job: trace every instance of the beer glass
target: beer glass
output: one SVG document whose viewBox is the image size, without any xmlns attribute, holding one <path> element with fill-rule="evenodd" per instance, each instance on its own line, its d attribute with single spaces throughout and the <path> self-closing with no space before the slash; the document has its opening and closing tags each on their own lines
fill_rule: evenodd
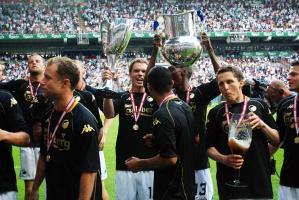
<svg viewBox="0 0 299 200">
<path fill-rule="evenodd" d="M 232 153 L 232 154 L 236 154 L 240 155 L 244 157 L 245 153 L 247 152 L 251 144 L 252 138 L 252 129 L 249 123 L 247 114 L 246 116 L 245 114 L 242 120 L 241 118 L 242 114 L 232 114 L 230 121 L 229 127 L 228 140 L 228 145 Z M 247 185 L 243 183 L 241 183 L 240 178 L 240 169 L 236 169 L 235 178 L 231 181 L 227 183 L 226 184 L 232 187 L 247 187 Z"/>
</svg>

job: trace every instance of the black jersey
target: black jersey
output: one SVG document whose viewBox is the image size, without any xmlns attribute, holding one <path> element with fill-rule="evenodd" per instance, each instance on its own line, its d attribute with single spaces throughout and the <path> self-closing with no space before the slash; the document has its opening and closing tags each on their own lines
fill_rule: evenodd
<svg viewBox="0 0 299 200">
<path fill-rule="evenodd" d="M 189 94 L 189 107 L 190 105 L 194 114 L 195 122 L 195 123 L 197 134 L 200 134 L 200 143 L 199 145 L 195 145 L 195 168 L 196 170 L 200 170 L 208 168 L 209 166 L 208 158 L 206 150 L 205 143 L 206 137 L 205 139 L 206 125 L 205 127 L 206 121 L 206 117 L 207 107 L 210 101 L 212 100 L 220 94 L 217 83 L 216 79 L 208 83 L 204 84 L 203 84 L 197 87 L 193 87 Z M 179 93 L 178 94 L 179 98 L 180 98 L 186 102 L 187 95 L 187 91 Z"/>
<path fill-rule="evenodd" d="M 99 125 L 99 128 L 102 128 L 103 126 L 100 116 L 98 105 L 94 96 L 92 93 L 86 90 L 75 90 L 74 92 L 74 96 L 76 96 L 80 97 L 80 103 L 86 107 L 95 117 L 96 118 Z"/>
<path fill-rule="evenodd" d="M 0 128 L 7 131 L 14 132 L 23 131 L 27 132 L 26 122 L 23 117 L 22 112 L 16 100 L 10 93 L 6 91 L 0 90 Z M 0 141 L 0 193 L 11 191 L 17 191 L 16 181 L 16 177 L 14 169 L 14 164 L 12 154 L 12 145 Z"/>
<path fill-rule="evenodd" d="M 115 113 L 119 115 L 119 125 L 117 138 L 116 145 L 116 170 L 128 170 L 126 164 L 125 166 L 125 161 L 132 156 L 140 158 L 149 158 L 157 155 L 153 148 L 146 146 L 143 137 L 147 134 L 152 133 L 152 114 L 157 110 L 157 105 L 154 101 L 152 97 L 148 96 L 145 98 L 142 110 L 140 116 L 137 123 L 139 127 L 138 131 L 133 129 L 133 125 L 135 124 L 130 96 L 129 91 L 121 93 L 119 98 L 114 100 L 114 105 Z M 142 99 L 143 93 L 134 93 L 135 106 L 139 107 Z"/>
<path fill-rule="evenodd" d="M 49 101 L 43 96 L 41 88 L 39 87 L 39 83 L 35 82 L 32 82 L 34 96 L 36 92 L 36 97 L 31 95 L 31 93 L 28 81 L 23 79 L 19 79 L 17 80 L 13 80 L 9 82 L 5 83 L 0 83 L 0 88 L 6 90 L 10 91 L 19 103 L 20 106 L 23 112 L 25 120 L 27 124 L 31 138 L 31 142 L 36 142 L 31 144 L 31 146 L 38 146 L 37 142 L 32 139 L 33 133 L 32 126 L 38 122 L 41 122 L 43 118 L 45 113 L 50 109 L 52 105 L 50 101 Z"/>
<path fill-rule="evenodd" d="M 160 156 L 165 158 L 178 157 L 177 165 L 159 169 L 155 169 L 154 184 L 154 199 L 160 200 L 161 199 L 183 199 L 187 200 L 194 199 L 195 191 L 194 156 L 194 149 L 193 147 L 195 134 L 194 118 L 190 107 L 180 99 L 176 98 L 165 103 L 153 114 L 153 132 L 155 137 L 156 145 L 159 151 Z"/>
<path fill-rule="evenodd" d="M 48 153 L 46 148 L 47 140 L 47 126 L 44 122 L 43 137 L 43 141 L 41 144 L 41 154 L 45 156 L 50 154 L 50 162 L 46 162 L 46 175 L 47 199 L 78 199 L 81 173 L 86 172 L 97 172 L 100 168 L 100 164 L 98 150 L 98 136 L 99 130 L 97 122 L 95 118 L 88 109 L 83 106 L 82 104 L 78 103 L 73 110 L 67 113 L 58 128 L 56 135 L 51 145 L 49 152 Z M 50 133 L 53 133 L 56 125 L 62 113 L 53 112 L 50 124 Z"/>
<path fill-rule="evenodd" d="M 226 183 L 234 178 L 235 170 L 232 168 L 217 162 L 217 176 L 216 174 L 218 188 L 218 192 L 220 199 L 237 198 L 273 198 L 270 171 L 270 155 L 268 147 L 268 142 L 263 132 L 259 129 L 254 129 L 252 132 L 252 141 L 249 149 L 245 156 L 243 165 L 240 171 L 240 180 L 246 183 L 249 187 L 240 193 L 233 192 L 226 184 Z M 210 110 L 208 117 L 207 128 L 207 148 L 214 147 L 222 154 L 225 155 L 231 154 L 228 144 L 228 127 L 225 112 L 224 103 L 222 103 Z M 253 112 L 261 118 L 266 124 L 272 128 L 276 128 L 275 122 L 267 105 L 260 99 L 254 99 L 250 98 L 246 112 Z M 241 103 L 234 104 L 229 107 L 229 113 L 242 113 L 243 103 Z M 237 195 L 235 196 L 227 196 L 229 195 Z"/>
<path fill-rule="evenodd" d="M 287 98 L 279 104 L 277 114 L 277 122 L 280 136 L 280 140 L 283 141 L 284 155 L 284 159 L 281 171 L 280 184 L 288 187 L 292 187 L 299 188 L 299 177 L 298 170 L 299 156 L 298 158 L 299 150 L 299 144 L 295 143 L 294 139 L 299 136 L 296 132 L 293 113 L 294 105 L 294 96 L 289 97 L 291 98 Z M 297 113 L 299 113 L 299 105 L 297 102 Z M 297 121 L 299 118 L 297 115 Z"/>
</svg>

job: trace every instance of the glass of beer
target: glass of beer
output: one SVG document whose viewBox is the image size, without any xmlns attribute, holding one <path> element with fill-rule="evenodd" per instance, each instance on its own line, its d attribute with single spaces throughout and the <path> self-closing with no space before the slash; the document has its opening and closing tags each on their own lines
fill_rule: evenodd
<svg viewBox="0 0 299 200">
<path fill-rule="evenodd" d="M 241 114 L 232 114 L 230 121 L 228 139 L 228 145 L 232 153 L 233 154 L 237 154 L 243 156 L 245 155 L 249 148 L 252 140 L 252 129 L 249 123 L 247 114 L 246 116 L 245 114 L 242 120 L 241 118 Z M 247 187 L 247 185 L 243 183 L 240 182 L 240 169 L 236 169 L 235 178 L 235 179 L 227 183 L 227 185 L 234 187 Z"/>
</svg>

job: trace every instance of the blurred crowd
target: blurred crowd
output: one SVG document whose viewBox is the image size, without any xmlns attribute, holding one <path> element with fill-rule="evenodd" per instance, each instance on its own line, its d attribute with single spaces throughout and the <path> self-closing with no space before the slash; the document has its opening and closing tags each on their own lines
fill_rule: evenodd
<svg viewBox="0 0 299 200">
<path fill-rule="evenodd" d="M 291 55 L 293 56 L 281 58 L 277 57 L 273 58 L 265 57 L 248 58 L 244 57 L 228 56 L 219 56 L 219 60 L 223 65 L 232 64 L 241 68 L 247 78 L 253 78 L 268 82 L 275 78 L 285 81 L 289 70 L 289 64 L 297 58 L 298 58 L 298 54 Z M 103 70 L 106 65 L 106 60 L 97 56 L 67 55 L 73 58 L 84 62 L 86 70 L 86 75 L 85 79 L 88 84 L 95 87 L 100 88 L 103 84 L 101 75 Z M 27 55 L 0 55 L 0 61 L 4 61 L 5 65 L 4 75 L 1 81 L 5 81 L 27 77 Z M 149 59 L 151 56 L 142 53 L 133 55 L 125 54 L 119 60 L 114 73 L 115 75 L 115 87 L 120 91 L 124 91 L 128 89 L 130 85 L 130 80 L 128 70 L 129 63 L 136 57 L 144 57 Z M 215 77 L 212 64 L 208 57 L 201 57 L 199 61 L 194 64 L 193 69 L 193 74 L 190 81 L 192 86 L 196 86 L 202 83 L 206 83 Z M 157 65 L 168 66 L 161 57 L 158 60 Z M 45 59 L 52 57 L 57 55 L 43 55 Z"/>
<path fill-rule="evenodd" d="M 225 0 L 221 1 L 215 0 L 188 0 L 184 1 L 172 0 L 128 0 L 124 1 L 118 0 L 111 1 L 107 0 L 89 0 L 84 1 L 62 0 L 14 0 L 10 1 L 4 0 L 0 0 L 0 33 L 32 33 L 93 32 L 98 32 L 100 29 L 100 23 L 106 18 L 113 18 L 117 17 L 132 18 L 136 20 L 135 27 L 135 31 L 151 31 L 153 22 L 160 14 L 170 14 L 177 13 L 191 9 L 200 10 L 204 13 L 205 31 L 237 31 L 241 32 L 250 31 L 261 31 L 265 32 L 276 31 L 289 31 L 293 32 L 299 30 L 299 20 L 298 15 L 299 5 L 297 0 Z"/>
</svg>

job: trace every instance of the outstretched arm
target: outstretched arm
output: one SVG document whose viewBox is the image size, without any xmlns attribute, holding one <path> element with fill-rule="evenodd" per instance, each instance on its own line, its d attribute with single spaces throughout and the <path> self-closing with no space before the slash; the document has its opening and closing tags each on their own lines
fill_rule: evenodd
<svg viewBox="0 0 299 200">
<path fill-rule="evenodd" d="M 22 131 L 18 132 L 9 132 L 2 129 L 0 129 L 0 142 L 2 141 L 7 143 L 10 144 L 17 146 L 21 146 L 28 145 L 30 141 L 29 135 L 25 132 Z"/>
</svg>

